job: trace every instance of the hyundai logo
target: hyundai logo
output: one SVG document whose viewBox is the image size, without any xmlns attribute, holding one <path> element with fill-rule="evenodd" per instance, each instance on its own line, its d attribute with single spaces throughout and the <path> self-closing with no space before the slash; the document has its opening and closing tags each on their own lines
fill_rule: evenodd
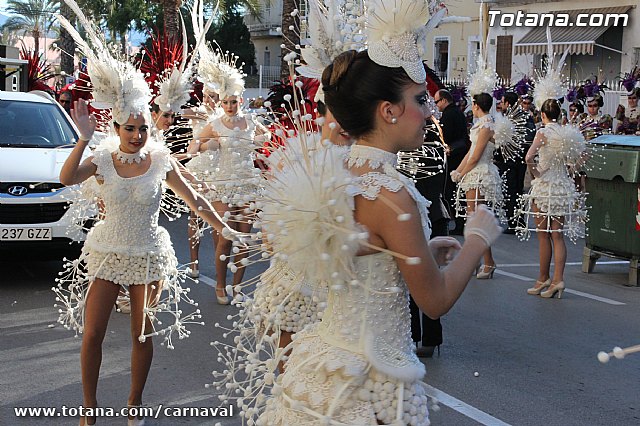
<svg viewBox="0 0 640 426">
<path fill-rule="evenodd" d="M 26 187 L 18 185 L 7 188 L 10 195 L 17 196 L 21 196 L 27 194 L 28 191 Z"/>
</svg>

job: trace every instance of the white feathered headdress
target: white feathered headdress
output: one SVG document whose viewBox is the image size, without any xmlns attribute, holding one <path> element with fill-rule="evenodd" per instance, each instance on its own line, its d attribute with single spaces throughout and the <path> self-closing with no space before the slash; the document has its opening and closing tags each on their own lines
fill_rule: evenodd
<svg viewBox="0 0 640 426">
<path fill-rule="evenodd" d="M 372 0 L 367 6 L 366 31 L 368 46 L 368 55 L 375 63 L 387 67 L 402 67 L 411 79 L 417 83 L 424 83 L 427 78 L 422 59 L 425 54 L 426 33 L 438 24 L 447 11 L 440 2 L 432 0 Z"/>
<path fill-rule="evenodd" d="M 472 97 L 478 94 L 483 93 L 491 94 L 497 83 L 497 76 L 495 70 L 487 64 L 482 52 L 478 61 L 477 68 L 475 72 L 469 76 L 468 91 Z"/>
<path fill-rule="evenodd" d="M 364 28 L 363 5 L 361 1 L 328 0 L 311 0 L 309 4 L 308 29 L 310 44 L 304 46 L 301 50 L 301 55 L 305 64 L 297 67 L 296 71 L 302 76 L 320 80 L 324 69 L 340 54 L 348 50 L 360 50 L 364 48 Z"/>
<path fill-rule="evenodd" d="M 188 41 L 184 21 L 182 26 L 183 30 L 182 38 L 183 42 L 183 59 L 178 67 L 174 64 L 172 68 L 166 70 L 164 74 L 158 78 L 158 95 L 153 102 L 164 112 L 172 111 L 178 114 L 181 110 L 181 106 L 185 104 L 189 101 L 192 88 L 191 78 L 194 60 L 197 55 L 192 55 L 187 65 Z M 196 29 L 196 46 L 193 52 L 197 52 L 202 44 L 217 12 L 217 6 L 207 23 Z M 197 0 L 194 4 L 194 9 L 200 6 Z"/>
<path fill-rule="evenodd" d="M 206 89 L 213 91 L 219 94 L 221 100 L 231 96 L 241 96 L 245 89 L 244 74 L 236 66 L 238 57 L 229 52 L 223 53 L 218 49 L 214 51 L 210 46 L 205 43 L 201 43 L 198 47 L 197 51 L 199 55 L 198 72 L 198 77 L 203 83 Z M 203 38 L 207 32 L 204 24 L 203 1 L 195 0 L 192 12 L 192 23 L 196 40 Z"/>
<path fill-rule="evenodd" d="M 136 116 L 147 112 L 152 95 L 142 73 L 126 60 L 119 60 L 110 50 L 102 32 L 90 21 L 86 17 L 74 0 L 63 0 L 71 8 L 86 31 L 86 40 L 78 32 L 70 22 L 61 16 L 57 15 L 59 22 L 74 39 L 79 49 L 88 59 L 87 72 L 91 80 L 92 90 L 94 100 L 92 104 L 95 108 L 102 109 L 110 108 L 114 121 L 121 124 L 127 122 L 130 115 Z"/>
<path fill-rule="evenodd" d="M 547 99 L 560 99 L 566 94 L 567 90 L 566 83 L 562 75 L 562 70 L 566 58 L 570 50 L 566 49 L 556 67 L 554 67 L 554 55 L 550 32 L 550 28 L 547 26 L 548 58 L 546 67 L 543 73 L 539 73 L 535 83 L 533 95 L 535 105 L 539 110 Z"/>
</svg>

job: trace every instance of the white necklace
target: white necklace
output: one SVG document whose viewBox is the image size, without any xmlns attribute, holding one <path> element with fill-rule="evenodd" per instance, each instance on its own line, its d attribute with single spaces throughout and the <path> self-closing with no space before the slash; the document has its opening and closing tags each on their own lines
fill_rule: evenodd
<svg viewBox="0 0 640 426">
<path fill-rule="evenodd" d="M 134 153 L 126 153 L 122 151 L 119 147 L 116 153 L 116 157 L 120 162 L 124 164 L 126 163 L 133 164 L 134 162 L 139 164 L 145 159 L 148 152 L 143 146 L 138 152 Z"/>
<path fill-rule="evenodd" d="M 235 123 L 239 122 L 244 119 L 244 115 L 243 115 L 239 113 L 231 116 L 224 114 L 221 116 L 221 120 L 228 123 Z"/>
<path fill-rule="evenodd" d="M 378 148 L 363 145 L 353 144 L 349 153 L 348 164 L 349 167 L 363 167 L 367 162 L 370 168 L 375 169 L 382 167 L 385 173 L 389 173 L 396 170 L 398 159 L 397 153 L 388 152 Z"/>
</svg>

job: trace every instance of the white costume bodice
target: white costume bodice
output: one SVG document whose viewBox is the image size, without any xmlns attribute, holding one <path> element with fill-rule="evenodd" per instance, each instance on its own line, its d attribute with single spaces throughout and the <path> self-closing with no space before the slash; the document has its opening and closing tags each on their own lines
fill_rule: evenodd
<svg viewBox="0 0 640 426">
<path fill-rule="evenodd" d="M 483 128 L 488 128 L 493 131 L 494 127 L 494 120 L 492 114 L 486 114 L 478 119 L 471 129 L 470 132 L 471 148 L 470 146 L 469 156 L 471 156 L 476 149 L 479 131 Z M 488 143 L 476 165 L 476 167 L 492 164 L 495 146 L 493 139 L 491 139 Z"/>
<path fill-rule="evenodd" d="M 111 150 L 97 150 L 92 161 L 97 167 L 96 174 L 102 177 L 103 183 L 100 187 L 100 194 L 105 206 L 105 218 L 94 226 L 87 236 L 86 245 L 95 250 L 113 252 L 131 255 L 140 255 L 162 251 L 166 244 L 166 231 L 158 225 L 158 220 L 163 189 L 162 183 L 171 167 L 169 150 L 155 149 L 150 151 L 151 164 L 148 170 L 142 175 L 130 178 L 124 178 L 118 175 L 114 165 Z"/>
<path fill-rule="evenodd" d="M 416 357 L 411 336 L 408 288 L 401 275 L 395 258 L 384 252 L 354 258 L 354 271 L 359 285 L 342 289 L 330 288 L 327 306 L 319 331 L 323 339 L 330 344 L 365 356 L 375 368 L 393 377 L 407 381 L 420 379 L 425 374 L 424 366 Z M 426 210 L 430 203 L 419 194 L 412 181 L 395 171 L 395 154 L 365 146 L 353 145 L 348 164 L 359 166 L 367 160 L 373 169 L 381 165 L 384 172 L 370 172 L 356 178 L 356 183 L 348 188 L 349 195 L 360 195 L 371 200 L 376 199 L 382 188 L 396 193 L 405 187 L 417 204 L 426 239 L 430 237 L 430 226 Z"/>
<path fill-rule="evenodd" d="M 562 127 L 559 123 L 548 123 L 544 128 L 538 130 L 544 134 L 546 138 L 546 142 L 541 145 L 538 151 L 538 168 L 541 173 L 549 173 L 567 175 L 567 171 L 566 167 L 568 159 L 565 150 L 564 142 L 561 133 Z"/>
<path fill-rule="evenodd" d="M 218 167 L 221 173 L 225 174 L 242 173 L 243 170 L 249 170 L 250 175 L 253 168 L 253 161 L 255 157 L 255 152 L 256 146 L 254 142 L 256 130 L 256 124 L 250 116 L 245 116 L 247 127 L 242 130 L 238 128 L 230 129 L 222 122 L 222 117 L 218 117 L 211 122 L 212 129 L 219 135 L 218 141 L 220 145 L 219 150 L 219 158 Z"/>
</svg>

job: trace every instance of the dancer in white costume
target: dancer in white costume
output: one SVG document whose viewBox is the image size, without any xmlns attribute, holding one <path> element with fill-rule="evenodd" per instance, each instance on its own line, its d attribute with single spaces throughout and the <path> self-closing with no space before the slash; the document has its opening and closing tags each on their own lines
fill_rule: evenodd
<svg viewBox="0 0 640 426">
<path fill-rule="evenodd" d="M 189 290 L 181 286 L 182 277 L 177 268 L 177 261 L 167 231 L 157 224 L 164 182 L 215 228 L 221 230 L 224 226 L 210 204 L 184 181 L 168 150 L 148 136 L 150 121 L 148 109 L 151 94 L 142 74 L 131 65 L 112 56 L 102 35 L 84 15 L 75 2 L 67 1 L 88 34 L 86 42 L 66 19 L 58 17 L 61 23 L 72 36 L 89 61 L 88 70 L 93 82 L 94 98 L 97 104 L 112 109 L 115 134 L 108 143 L 102 143 L 92 156 L 81 162 L 82 155 L 93 135 L 96 125 L 96 118 L 88 113 L 85 101 L 77 101 L 72 114 L 80 133 L 79 140 L 61 170 L 60 181 L 66 185 L 77 184 L 95 176 L 100 184 L 100 194 L 105 206 L 105 218 L 89 231 L 80 259 L 68 262 L 55 290 L 60 315 L 59 322 L 84 334 L 81 352 L 83 407 L 97 407 L 96 393 L 102 354 L 102 345 L 111 310 L 121 286 L 127 286 L 131 299 L 131 331 L 133 343 L 131 359 L 132 380 L 128 400 L 130 406 L 142 405 L 142 394 L 153 356 L 152 336 L 162 335 L 168 347 L 172 347 L 172 336 L 188 337 L 187 323 L 199 323 L 200 313 L 196 308 L 187 314 L 185 304 L 197 305 L 187 295 Z M 142 425 L 145 419 L 129 418 L 129 425 Z M 93 424 L 96 418 L 82 417 L 79 424 Z M 163 325 L 163 315 L 169 318 Z"/>
<path fill-rule="evenodd" d="M 530 192 L 522 196 L 520 211 L 524 216 L 523 224 L 528 224 L 531 218 L 539 240 L 540 270 L 538 279 L 534 286 L 527 290 L 528 294 L 541 296 L 546 298 L 553 297 L 556 293 L 560 299 L 565 288 L 563 274 L 566 261 L 566 249 L 563 234 L 567 234 L 573 242 L 582 235 L 587 216 L 585 202 L 586 194 L 577 189 L 572 174 L 579 169 L 586 146 L 584 138 L 577 127 L 560 125 L 557 121 L 560 117 L 560 103 L 553 98 L 544 102 L 540 110 L 544 127 L 538 131 L 532 145 L 525 158 L 533 176 Z M 527 226 L 516 229 L 523 238 L 527 236 L 531 229 Z M 550 276 L 550 263 L 553 255 L 554 261 L 554 274 Z"/>
<path fill-rule="evenodd" d="M 555 66 L 549 27 L 547 33 L 549 59 L 546 69 L 536 81 L 534 93 L 534 103 L 541 112 L 543 119 L 544 127 L 537 132 L 532 145 L 526 155 L 525 160 L 534 176 L 529 193 L 522 196 L 518 213 L 524 216 L 520 226 L 515 231 L 523 238 L 528 238 L 531 230 L 535 230 L 539 239 L 540 270 L 538 279 L 532 288 L 527 289 L 528 294 L 550 298 L 557 294 L 560 299 L 565 287 L 563 275 L 566 259 L 566 249 L 563 237 L 564 233 L 573 241 L 584 235 L 584 224 L 587 218 L 584 193 L 577 190 L 573 176 L 585 166 L 587 160 L 585 139 L 579 128 L 569 125 L 563 126 L 559 124 L 561 109 L 559 101 L 566 93 L 566 82 L 562 74 L 562 69 L 569 50 L 565 51 L 559 62 Z M 550 277 L 550 263 L 554 256 L 554 275 Z M 530 218 L 534 226 L 530 228 Z"/>
<path fill-rule="evenodd" d="M 349 158 L 349 171 L 328 149 L 291 166 L 291 175 L 301 178 L 278 182 L 266 190 L 279 196 L 264 202 L 263 229 L 271 234 L 275 252 L 286 256 L 292 268 L 308 277 L 315 277 L 328 290 L 328 305 L 321 323 L 307 328 L 295 336 L 284 373 L 277 378 L 265 407 L 264 394 L 256 395 L 242 383 L 229 383 L 232 392 L 243 395 L 238 402 L 248 417 L 258 416 L 257 425 L 325 424 L 428 424 L 427 399 L 423 384 L 424 366 L 417 358 L 410 333 L 408 299 L 410 290 L 421 309 L 436 318 L 449 309 L 462 292 L 480 255 L 499 234 L 500 230 L 492 213 L 481 207 L 468 221 L 466 243 L 450 267 L 440 270 L 437 265 L 446 263 L 446 254 L 460 246 L 453 238 L 438 238 L 427 244 L 429 230 L 426 200 L 420 196 L 411 181 L 394 169 L 398 151 L 416 149 L 422 145 L 428 112 L 424 70 L 416 44 L 417 32 L 429 18 L 429 6 L 423 2 L 398 1 L 375 1 L 369 7 L 369 50 L 358 53 L 352 51 L 341 54 L 322 75 L 327 106 L 346 131 L 357 139 Z M 273 374 L 268 371 L 263 380 L 269 386 L 273 381 Z M 248 360 L 245 371 L 253 375 L 253 360 Z M 274 370 L 279 359 L 275 358 L 268 366 Z"/>
<path fill-rule="evenodd" d="M 306 278 L 290 268 L 285 258 L 276 255 L 272 259 L 270 267 L 262 274 L 253 297 L 245 307 L 248 315 L 252 318 L 261 318 L 256 327 L 271 330 L 278 340 L 279 347 L 283 348 L 291 343 L 293 335 L 308 325 L 317 323 L 321 318 L 326 302 L 326 293 L 306 284 Z M 346 50 L 362 47 L 362 22 L 356 19 L 362 12 L 362 5 L 358 2 L 347 3 L 340 0 L 320 1 L 309 2 L 309 36 L 311 43 L 302 48 L 302 57 L 307 65 L 297 66 L 296 71 L 304 77 L 320 79 L 323 69 L 330 64 L 335 57 Z M 297 129 L 298 135 L 287 138 L 285 150 L 295 150 L 301 158 L 303 150 L 301 144 L 306 144 L 306 149 L 314 150 L 332 147 L 346 155 L 353 140 L 342 129 L 324 103 L 323 88 L 319 87 L 315 98 L 318 118 L 316 122 L 320 127 L 320 134 L 310 134 L 311 129 L 303 127 Z M 278 179 L 282 170 L 294 156 L 290 152 L 282 158 L 276 149 L 269 158 L 271 179 Z M 310 136 L 302 138 L 301 133 Z M 294 119 L 293 124 L 301 123 Z M 295 74 L 291 79 L 295 82 Z"/>
</svg>

